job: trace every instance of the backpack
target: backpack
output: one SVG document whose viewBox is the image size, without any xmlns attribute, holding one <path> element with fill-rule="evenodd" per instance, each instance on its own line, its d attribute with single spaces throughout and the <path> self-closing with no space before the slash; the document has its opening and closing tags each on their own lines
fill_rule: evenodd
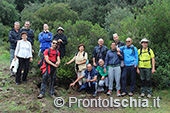
<svg viewBox="0 0 170 113">
<path fill-rule="evenodd" d="M 133 45 L 132 50 L 132 54 L 135 54 L 135 50 Z M 125 46 L 123 46 L 123 51 L 125 48 Z"/>
<path fill-rule="evenodd" d="M 87 59 L 86 64 L 86 66 L 89 62 L 89 59 Z M 80 51 L 76 52 L 76 56 L 77 56 L 79 52 Z M 84 58 L 86 52 L 84 52 L 83 55 Z"/>
<path fill-rule="evenodd" d="M 150 48 L 148 46 L 148 51 L 149 57 L 151 55 L 150 52 Z M 149 61 L 152 59 L 148 60 L 140 60 L 139 58 L 139 61 L 145 61 L 143 62 Z M 139 57 L 142 53 L 142 48 L 140 48 L 140 52 Z"/>
<path fill-rule="evenodd" d="M 142 48 L 140 48 L 140 52 L 139 57 L 142 53 Z M 148 48 L 148 53 L 150 56 L 150 48 Z"/>
<path fill-rule="evenodd" d="M 40 68 L 43 64 L 43 63 L 45 60 L 44 54 L 43 56 L 39 62 L 38 63 L 38 67 Z M 48 48 L 48 57 L 50 54 L 50 48 Z M 56 48 L 56 50 L 56 61 L 57 59 L 58 53 Z"/>
</svg>

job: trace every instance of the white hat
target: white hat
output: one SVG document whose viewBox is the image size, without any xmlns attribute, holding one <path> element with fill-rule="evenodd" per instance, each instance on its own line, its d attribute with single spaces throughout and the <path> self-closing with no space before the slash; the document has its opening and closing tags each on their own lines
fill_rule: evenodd
<svg viewBox="0 0 170 113">
<path fill-rule="evenodd" d="M 62 27 L 58 27 L 57 32 L 60 30 L 62 30 L 64 33 L 64 29 Z"/>
<path fill-rule="evenodd" d="M 148 42 L 150 41 L 145 38 L 143 38 L 140 42 L 141 45 L 142 43 L 143 42 Z"/>
</svg>

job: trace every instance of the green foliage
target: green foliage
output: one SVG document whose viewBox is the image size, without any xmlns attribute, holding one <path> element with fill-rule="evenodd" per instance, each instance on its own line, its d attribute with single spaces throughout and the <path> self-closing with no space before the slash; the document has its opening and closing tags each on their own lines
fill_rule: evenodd
<svg viewBox="0 0 170 113">
<path fill-rule="evenodd" d="M 120 21 L 127 18 L 128 17 L 134 17 L 134 13 L 133 15 L 130 10 L 127 8 L 122 8 L 124 9 L 117 7 L 116 7 L 109 13 L 108 14 L 105 18 L 105 27 L 109 33 L 109 36 L 111 36 L 110 38 L 112 39 L 112 34 L 118 31 L 115 31 L 120 27 L 121 23 L 120 25 Z"/>
<path fill-rule="evenodd" d="M 14 5 L 9 3 L 6 1 L 0 0 L 0 10 L 1 8 L 0 12 L 1 16 L 0 14 L 0 19 L 3 24 L 3 25 L 7 25 L 12 27 L 14 22 L 17 21 L 18 21 L 19 17 L 19 14 L 17 10 L 16 10 Z"/>
<path fill-rule="evenodd" d="M 152 5 L 148 5 L 139 11 L 136 12 L 136 19 L 132 18 L 129 18 L 122 21 L 121 22 L 120 28 L 117 29 L 118 33 L 123 37 L 132 37 L 134 45 L 137 45 L 135 46 L 139 47 L 139 42 L 142 38 L 146 38 L 150 40 L 150 47 L 154 50 L 156 57 L 156 70 L 157 70 L 153 77 L 153 81 L 157 81 L 154 83 L 159 84 L 155 86 L 159 88 L 166 88 L 170 85 L 169 82 L 170 72 L 169 67 L 170 57 L 169 53 L 170 47 L 169 45 L 170 41 L 169 35 L 170 37 L 170 19 L 169 21 L 170 15 L 169 11 L 170 9 L 170 2 L 169 2 L 165 0 L 160 1 L 154 0 Z"/>
<path fill-rule="evenodd" d="M 21 11 L 22 17 L 21 19 L 23 23 L 24 21 L 29 20 L 30 20 L 30 21 L 32 25 L 32 29 L 36 30 L 40 28 L 41 25 L 42 27 L 44 23 L 48 23 L 47 24 L 54 22 L 55 21 L 67 22 L 65 21 L 71 20 L 74 24 L 75 22 L 75 21 L 79 19 L 77 13 L 75 11 L 71 10 L 69 5 L 67 4 L 60 3 L 56 4 L 57 3 L 53 3 L 49 4 L 39 4 L 41 5 L 37 8 L 38 3 L 37 5 L 33 4 L 32 3 L 33 8 L 30 7 L 27 7 L 22 13 Z M 28 9 L 30 10 L 28 10 L 27 12 L 27 8 Z M 30 9 L 29 8 L 32 8 Z"/>
</svg>

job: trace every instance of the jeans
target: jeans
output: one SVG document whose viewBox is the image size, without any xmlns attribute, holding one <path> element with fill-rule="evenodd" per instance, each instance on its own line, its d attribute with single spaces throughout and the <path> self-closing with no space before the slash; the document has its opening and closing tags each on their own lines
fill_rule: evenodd
<svg viewBox="0 0 170 113">
<path fill-rule="evenodd" d="M 80 88 L 80 90 L 90 91 L 92 87 L 93 93 L 94 95 L 96 92 L 97 86 L 97 82 L 90 82 L 91 86 L 90 87 L 88 82 L 84 83 Z"/>
<path fill-rule="evenodd" d="M 127 93 L 126 87 L 126 83 L 128 75 L 129 73 L 131 76 L 131 83 L 129 92 L 133 92 L 135 88 L 136 78 L 136 68 L 133 66 L 124 66 L 122 76 L 122 91 L 126 93 Z"/>
<path fill-rule="evenodd" d="M 40 94 L 45 95 L 45 93 L 46 91 L 48 78 L 50 78 L 49 89 L 49 93 L 50 95 L 54 95 L 54 84 L 56 77 L 56 70 L 55 68 L 52 72 L 51 70 L 50 76 L 48 76 L 47 70 L 43 75 L 41 86 L 41 89 Z"/>
</svg>

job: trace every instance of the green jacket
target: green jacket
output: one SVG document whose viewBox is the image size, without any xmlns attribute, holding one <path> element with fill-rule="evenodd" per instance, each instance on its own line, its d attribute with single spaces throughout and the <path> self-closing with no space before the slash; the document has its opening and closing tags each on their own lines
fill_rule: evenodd
<svg viewBox="0 0 170 113">
<path fill-rule="evenodd" d="M 109 66 L 106 67 L 106 73 L 104 73 L 104 66 L 103 68 L 100 66 L 99 65 L 96 69 L 98 72 L 100 76 L 104 76 L 107 77 L 108 76 L 108 72 Z"/>
</svg>

